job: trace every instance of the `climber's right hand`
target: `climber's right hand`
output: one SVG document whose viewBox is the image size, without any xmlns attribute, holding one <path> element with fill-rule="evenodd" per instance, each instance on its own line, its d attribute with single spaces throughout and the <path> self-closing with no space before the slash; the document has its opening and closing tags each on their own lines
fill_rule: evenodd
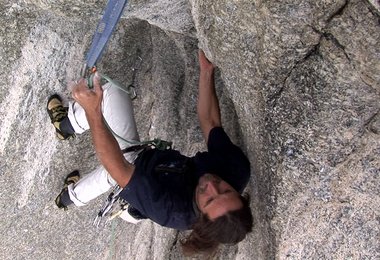
<svg viewBox="0 0 380 260">
<path fill-rule="evenodd" d="M 81 79 L 73 86 L 72 91 L 72 97 L 82 106 L 86 113 L 101 112 L 101 105 L 103 97 L 103 90 L 100 83 L 100 76 L 97 71 L 94 76 L 93 82 L 94 86 L 92 89 L 89 88 L 85 79 Z"/>
</svg>

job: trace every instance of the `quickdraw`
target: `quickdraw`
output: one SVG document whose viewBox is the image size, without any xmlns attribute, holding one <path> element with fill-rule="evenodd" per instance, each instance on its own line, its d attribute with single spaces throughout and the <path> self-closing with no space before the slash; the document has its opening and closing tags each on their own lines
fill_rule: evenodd
<svg viewBox="0 0 380 260">
<path fill-rule="evenodd" d="M 105 224 L 109 223 L 109 221 L 110 221 L 122 213 L 126 208 L 127 203 L 122 200 L 119 195 L 123 189 L 120 186 L 116 185 L 113 190 L 109 195 L 105 203 L 96 216 L 92 224 L 98 228 L 99 228 L 100 224 L 101 224 L 104 217 L 108 216 L 108 218 L 105 222 Z M 120 209 L 116 211 L 115 211 L 114 207 L 115 207 L 116 202 L 120 201 L 119 202 Z"/>
</svg>

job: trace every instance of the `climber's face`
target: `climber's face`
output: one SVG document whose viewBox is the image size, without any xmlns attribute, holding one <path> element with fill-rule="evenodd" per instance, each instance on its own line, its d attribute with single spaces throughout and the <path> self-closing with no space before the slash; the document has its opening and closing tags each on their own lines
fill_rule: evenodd
<svg viewBox="0 0 380 260">
<path fill-rule="evenodd" d="M 215 175 L 207 173 L 200 178 L 197 185 L 195 193 L 195 197 L 197 205 L 200 211 L 208 216 L 212 220 L 225 214 L 230 211 L 238 210 L 238 209 L 242 208 L 243 204 L 240 198 L 240 194 L 230 185 L 219 177 Z"/>
</svg>

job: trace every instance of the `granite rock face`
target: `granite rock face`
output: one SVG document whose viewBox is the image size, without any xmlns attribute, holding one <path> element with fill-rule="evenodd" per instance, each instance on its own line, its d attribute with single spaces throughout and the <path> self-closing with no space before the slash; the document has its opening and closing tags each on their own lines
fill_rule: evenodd
<svg viewBox="0 0 380 260">
<path fill-rule="evenodd" d="M 379 231 L 380 109 L 380 7 L 378 1 L 242 1 L 219 1 L 213 0 L 167 1 L 131 0 L 99 64 L 99 70 L 125 85 L 135 84 L 138 97 L 133 103 L 141 139 L 163 138 L 173 141 L 175 147 L 188 156 L 206 148 L 197 122 L 196 107 L 198 73 L 197 50 L 201 47 L 218 67 L 216 83 L 223 115 L 223 123 L 232 140 L 241 146 L 252 163 L 252 177 L 246 191 L 250 194 L 255 223 L 254 231 L 238 246 L 222 246 L 214 258 L 221 259 L 376 259 L 380 258 Z M 91 224 L 107 193 L 84 207 L 61 211 L 56 208 L 53 201 L 60 189 L 63 178 L 70 171 L 78 168 L 83 175 L 95 168 L 98 162 L 88 133 L 64 142 L 57 140 L 45 109 L 47 97 L 56 92 L 63 95 L 65 103 L 70 99 L 69 83 L 79 77 L 85 55 L 106 1 L 0 1 L 0 56 L 2 61 L 0 65 L 0 144 L 1 222 L 0 259 L 182 259 L 180 241 L 187 233 L 163 228 L 149 221 L 133 225 L 118 219 L 97 229 Z"/>
</svg>

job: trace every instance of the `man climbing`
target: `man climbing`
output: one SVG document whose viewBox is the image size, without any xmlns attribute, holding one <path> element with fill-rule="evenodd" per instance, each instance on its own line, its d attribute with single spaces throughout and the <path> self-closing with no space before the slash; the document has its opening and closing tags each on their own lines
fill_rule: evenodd
<svg viewBox="0 0 380 260">
<path fill-rule="evenodd" d="M 252 228 L 252 218 L 248 198 L 241 195 L 248 182 L 250 175 L 250 163 L 241 150 L 232 143 L 222 127 L 219 106 L 214 84 L 214 66 L 200 49 L 199 54 L 200 74 L 197 110 L 201 128 L 208 148 L 208 152 L 199 152 L 193 157 L 187 157 L 172 149 L 136 149 L 128 140 L 139 141 L 130 98 L 126 93 L 108 83 L 101 87 L 99 74 L 94 75 L 94 89 L 88 89 L 85 79 L 81 79 L 73 88 L 72 95 L 76 102 L 70 104 L 69 108 L 63 108 L 59 95 L 54 95 L 49 98 L 47 108 L 58 137 L 64 140 L 76 133 L 82 133 L 90 128 L 96 153 L 102 165 L 100 167 L 79 180 L 79 174 L 76 170 L 67 176 L 64 188 L 56 199 L 57 207 L 64 208 L 73 203 L 77 206 L 81 206 L 117 185 L 123 188 L 119 196 L 128 203 L 129 222 L 136 223 L 143 218 L 147 218 L 163 226 L 181 230 L 192 229 L 191 234 L 181 243 L 186 254 L 201 252 L 209 253 L 214 251 L 220 243 L 239 243 Z M 107 124 L 112 130 L 108 129 Z"/>
</svg>

